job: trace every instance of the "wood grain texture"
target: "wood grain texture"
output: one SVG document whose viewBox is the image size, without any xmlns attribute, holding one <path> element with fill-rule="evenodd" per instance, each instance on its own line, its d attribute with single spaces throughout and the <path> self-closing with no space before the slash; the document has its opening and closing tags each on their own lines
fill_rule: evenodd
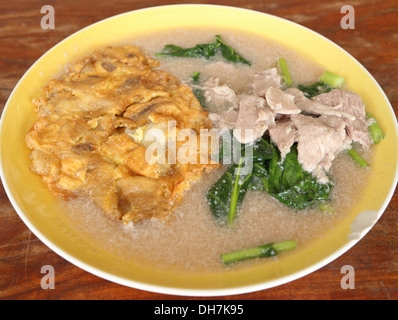
<svg viewBox="0 0 398 320">
<path fill-rule="evenodd" d="M 349 3 L 355 8 L 356 25 L 354 30 L 343 30 L 340 26 L 340 8 L 346 3 L 342 1 L 289 0 L 281 1 L 272 0 L 198 1 L 160 1 L 146 0 L 114 1 L 82 0 L 78 1 L 54 0 L 43 1 L 35 0 L 19 0 L 15 1 L 3 1 L 0 10 L 0 105 L 2 109 L 12 90 L 20 78 L 39 57 L 61 40 L 84 27 L 103 19 L 124 12 L 147 7 L 177 3 L 208 3 L 241 7 L 268 13 L 297 22 L 325 36 L 345 49 L 363 64 L 372 74 L 384 90 L 397 115 L 398 109 L 398 9 L 396 0 L 354 0 Z M 13 209 L 1 185 L 0 192 L 0 299 L 176 299 L 204 299 L 200 297 L 178 297 L 137 290 L 109 282 L 81 270 L 57 255 L 36 238 L 24 224 Z M 352 249 L 328 265 L 300 279 L 272 289 L 234 296 L 219 297 L 215 299 L 378 299 L 396 300 L 398 296 L 398 196 L 396 191 L 390 204 L 374 228 Z M 53 265 L 56 273 L 56 290 L 43 290 L 40 285 L 42 265 Z M 43 30 L 40 26 L 41 15 L 40 10 L 45 3 L 55 7 L 55 30 Z M 355 269 L 355 290 L 343 290 L 340 285 L 341 275 L 340 270 L 343 265 L 352 265 Z"/>
</svg>

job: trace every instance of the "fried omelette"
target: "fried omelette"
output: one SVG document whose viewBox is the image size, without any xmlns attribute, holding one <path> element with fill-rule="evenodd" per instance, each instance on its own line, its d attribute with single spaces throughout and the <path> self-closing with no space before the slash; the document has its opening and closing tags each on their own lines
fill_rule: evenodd
<svg viewBox="0 0 398 320">
<path fill-rule="evenodd" d="M 51 80 L 43 89 L 42 95 L 33 100 L 33 107 L 38 119 L 26 136 L 26 144 L 31 151 L 30 156 L 32 163 L 31 170 L 41 177 L 52 193 L 67 200 L 72 198 L 83 197 L 91 200 L 107 215 L 124 223 L 135 222 L 152 217 L 164 219 L 170 215 L 174 206 L 181 201 L 184 191 L 189 188 L 191 182 L 199 179 L 204 171 L 209 171 L 218 166 L 210 162 L 204 164 L 184 163 L 147 163 L 145 155 L 148 146 L 142 140 L 142 133 L 149 127 L 165 128 L 173 120 L 175 124 L 175 130 L 191 129 L 199 139 L 201 129 L 211 129 L 210 121 L 190 88 L 168 73 L 157 68 L 159 61 L 146 56 L 135 46 L 127 45 L 100 49 L 72 64 L 59 78 Z M 177 141 L 176 151 L 183 146 L 184 141 Z"/>
</svg>

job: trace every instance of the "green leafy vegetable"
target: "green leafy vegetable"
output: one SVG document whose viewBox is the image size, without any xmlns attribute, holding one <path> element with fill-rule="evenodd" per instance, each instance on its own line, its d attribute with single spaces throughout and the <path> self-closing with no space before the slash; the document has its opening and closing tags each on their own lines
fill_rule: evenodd
<svg viewBox="0 0 398 320">
<path fill-rule="evenodd" d="M 192 76 L 192 81 L 196 84 L 200 83 L 199 82 L 200 72 L 194 72 Z"/>
<path fill-rule="evenodd" d="M 238 164 L 231 167 L 225 173 L 212 187 L 207 194 L 207 199 L 213 214 L 218 219 L 225 221 L 225 218 L 230 225 L 235 218 L 236 213 L 243 201 L 245 195 L 248 189 L 251 174 L 245 176 L 240 174 L 242 167 L 243 161 L 242 157 Z"/>
<path fill-rule="evenodd" d="M 304 171 L 298 160 L 297 149 L 297 144 L 293 145 L 290 152 L 286 156 L 282 163 L 279 150 L 273 143 L 262 138 L 253 145 L 253 169 L 251 173 L 243 177 L 239 175 L 239 166 L 242 165 L 242 161 L 230 168 L 212 187 L 207 194 L 207 198 L 213 215 L 218 218 L 227 217 L 229 223 L 233 222 L 237 211 L 241 205 L 247 190 L 265 191 L 289 207 L 299 210 L 312 207 L 316 204 L 323 203 L 328 200 L 332 187 L 331 183 L 322 184 L 317 182 L 311 173 Z"/>
<path fill-rule="evenodd" d="M 284 191 L 277 193 L 273 193 L 272 196 L 288 206 L 295 209 L 300 210 L 313 207 L 315 203 L 328 200 L 329 196 L 332 186 L 330 183 L 324 184 L 318 183 L 315 178 L 311 175 L 307 173 L 305 179 L 300 181 L 294 185 Z"/>
<path fill-rule="evenodd" d="M 323 82 L 319 81 L 308 85 L 298 85 L 298 89 L 302 91 L 305 96 L 310 99 L 313 97 L 323 93 L 329 92 L 334 88 Z"/>
<path fill-rule="evenodd" d="M 192 91 L 194 95 L 197 99 L 203 108 L 206 109 L 207 107 L 206 103 L 206 99 L 205 97 L 202 89 L 195 87 L 192 90 Z M 194 85 L 198 85 L 199 83 L 200 72 L 194 72 L 192 76 L 192 81 Z"/>
<path fill-rule="evenodd" d="M 201 58 L 208 59 L 216 54 L 219 44 L 216 42 L 209 44 L 199 44 L 192 48 L 187 48 L 185 49 L 181 47 L 171 44 L 165 45 L 163 49 L 159 52 L 154 55 L 160 57 L 164 57 L 168 56 L 177 57 Z"/>
<path fill-rule="evenodd" d="M 160 57 L 168 57 L 166 56 L 177 57 L 200 58 L 209 59 L 219 53 L 227 60 L 233 62 L 239 62 L 244 64 L 251 65 L 251 63 L 240 55 L 230 46 L 222 39 L 220 35 L 215 35 L 215 42 L 207 44 L 198 44 L 192 48 L 184 48 L 171 44 L 165 45 L 163 49 L 159 52 L 154 55 Z"/>
<path fill-rule="evenodd" d="M 226 264 L 234 263 L 240 261 L 253 258 L 259 258 L 276 256 L 279 252 L 295 249 L 298 243 L 294 240 L 289 240 L 283 242 L 266 244 L 258 247 L 222 254 L 220 257 L 223 263 Z"/>
<path fill-rule="evenodd" d="M 283 172 L 281 178 L 281 187 L 286 190 L 293 186 L 304 179 L 304 171 L 298 161 L 297 149 L 297 145 L 293 145 L 291 152 L 288 153 L 285 158 Z"/>
<path fill-rule="evenodd" d="M 312 207 L 317 203 L 321 201 L 327 201 L 331 192 L 332 184 L 328 183 L 324 184 L 318 183 L 311 173 L 304 171 L 301 165 L 298 161 L 297 150 L 297 145 L 294 144 L 282 163 L 280 163 L 278 149 L 274 146 L 275 154 L 272 159 L 268 162 L 268 176 L 264 179 L 268 179 L 268 189 L 267 191 L 274 197 L 291 208 L 299 210 Z"/>
<path fill-rule="evenodd" d="M 268 191 L 268 181 L 266 177 L 267 177 L 267 170 L 263 164 L 261 163 L 257 162 L 253 163 L 253 170 L 251 178 L 249 182 L 249 186 L 248 187 L 249 190 L 260 191 Z"/>
<path fill-rule="evenodd" d="M 220 35 L 216 35 L 215 37 L 216 43 L 220 45 L 219 46 L 222 56 L 228 60 L 228 61 L 235 62 L 239 62 L 244 64 L 251 65 L 251 63 L 238 54 L 234 49 L 227 44 L 225 42 L 221 37 Z"/>
<path fill-rule="evenodd" d="M 248 174 L 242 174 L 242 169 L 246 164 L 244 160 L 246 158 L 245 152 L 246 146 L 241 144 L 241 156 L 238 163 L 233 164 L 215 184 L 211 187 L 206 196 L 208 202 L 213 215 L 221 221 L 226 221 L 230 224 L 234 221 L 236 214 L 242 203 L 248 189 L 254 190 L 258 187 L 255 186 L 256 182 L 260 188 L 257 190 L 264 190 L 261 180 L 262 181 L 264 174 L 262 164 L 265 160 L 270 158 L 273 153 L 273 149 L 268 142 L 261 138 L 253 147 L 252 159 L 248 159 L 253 161 L 253 170 Z M 219 158 L 223 159 L 223 152 L 227 152 L 231 150 L 222 150 Z M 254 174 L 256 178 L 252 178 Z M 259 181 L 256 180 L 258 176 Z"/>
<path fill-rule="evenodd" d="M 254 162 L 259 162 L 271 159 L 273 157 L 274 153 L 274 147 L 267 141 L 263 138 L 262 138 L 255 143 L 254 142 L 253 149 L 253 153 L 252 158 Z"/>
<path fill-rule="evenodd" d="M 281 179 L 283 171 L 283 169 L 279 162 L 280 162 L 280 154 L 276 147 L 272 144 L 273 151 L 272 156 L 268 162 L 268 176 L 263 178 L 267 178 L 267 183 L 268 189 L 267 191 L 272 194 L 274 193 L 278 193 L 280 191 L 281 183 Z"/>
</svg>

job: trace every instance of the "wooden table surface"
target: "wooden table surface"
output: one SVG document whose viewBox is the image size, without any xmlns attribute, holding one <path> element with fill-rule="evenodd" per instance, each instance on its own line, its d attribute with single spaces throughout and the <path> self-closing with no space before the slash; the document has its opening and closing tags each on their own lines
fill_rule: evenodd
<svg viewBox="0 0 398 320">
<path fill-rule="evenodd" d="M 2 1 L 0 8 L 0 105 L 2 109 L 9 95 L 19 79 L 38 58 L 57 43 L 78 30 L 100 20 L 121 13 L 141 8 L 178 3 L 209 3 L 247 8 L 279 16 L 301 24 L 329 38 L 357 58 L 375 78 L 384 90 L 397 115 L 398 109 L 398 5 L 396 0 L 352 0 L 349 4 L 355 8 L 355 29 L 341 29 L 340 22 L 344 14 L 340 13 L 341 6 L 347 3 L 339 1 L 291 0 L 278 1 L 274 0 L 196 1 L 126 0 L 122 1 L 82 0 L 78 1 L 62 0 L 41 1 L 37 0 L 20 0 L 16 1 Z M 104 280 L 74 266 L 46 247 L 23 223 L 11 205 L 2 187 L 0 191 L 0 299 L 194 299 L 203 299 L 199 297 L 180 297 L 143 291 L 126 287 Z M 398 299 L 398 196 L 396 191 L 391 202 L 382 217 L 375 226 L 356 246 L 328 265 L 302 278 L 278 287 L 252 293 L 215 298 L 223 299 Z M 51 4 L 55 10 L 55 29 L 43 30 L 39 24 L 43 15 L 39 11 L 44 4 Z M 39 284 L 43 275 L 40 271 L 43 265 L 52 265 L 56 273 L 54 290 L 43 290 Z M 355 271 L 355 289 L 342 289 L 340 283 L 342 277 L 341 268 L 345 265 L 352 265 Z"/>
</svg>

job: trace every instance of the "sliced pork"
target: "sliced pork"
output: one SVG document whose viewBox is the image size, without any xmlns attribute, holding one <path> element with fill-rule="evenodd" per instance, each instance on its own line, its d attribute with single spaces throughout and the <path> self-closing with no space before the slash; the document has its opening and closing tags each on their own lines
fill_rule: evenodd
<svg viewBox="0 0 398 320">
<path fill-rule="evenodd" d="M 369 132 L 366 116 L 365 106 L 359 95 L 348 90 L 336 89 L 330 92 L 319 95 L 312 99 L 323 104 L 328 105 L 333 107 L 341 105 L 341 110 L 352 115 L 355 119 L 345 119 L 347 134 L 352 140 L 358 142 L 367 150 L 371 144 L 371 138 Z"/>
<path fill-rule="evenodd" d="M 315 174 L 320 182 L 328 182 L 327 174 L 335 157 L 348 143 L 345 128 L 345 121 L 339 117 L 323 115 L 317 118 L 306 116 L 300 114 L 291 116 L 292 121 L 297 130 L 298 134 L 297 140 L 298 144 L 298 159 L 304 170 Z"/>
<path fill-rule="evenodd" d="M 346 118 L 350 120 L 355 120 L 355 116 L 349 113 L 343 111 L 341 105 L 333 106 L 323 104 L 318 101 L 309 99 L 304 95 L 302 91 L 296 88 L 288 88 L 285 92 L 289 94 L 294 96 L 294 101 L 295 105 L 303 111 L 309 114 L 318 115 L 332 115 Z"/>
<path fill-rule="evenodd" d="M 234 136 L 240 143 L 250 143 L 259 139 L 267 132 L 280 151 L 282 162 L 290 151 L 293 144 L 297 142 L 298 154 L 298 159 L 304 170 L 313 174 L 319 182 L 324 183 L 329 181 L 327 174 L 337 154 L 342 150 L 350 148 L 353 141 L 359 142 L 366 149 L 370 147 L 371 140 L 368 128 L 369 123 L 366 118 L 365 107 L 360 97 L 355 93 L 340 89 L 336 89 L 309 99 L 298 88 L 290 88 L 283 90 L 281 78 L 276 68 L 272 68 L 253 75 L 250 94 L 237 96 L 227 85 L 221 85 L 217 78 L 210 78 L 205 84 L 206 90 L 205 94 L 209 101 L 223 105 L 229 106 L 228 110 L 215 113 L 208 113 L 214 127 L 221 129 L 233 129 Z"/>
<path fill-rule="evenodd" d="M 266 92 L 266 99 L 268 104 L 276 113 L 283 114 L 296 114 L 301 113 L 302 110 L 296 106 L 295 102 L 295 98 L 293 95 L 289 94 L 282 90 L 274 87 L 269 87 Z"/>
<path fill-rule="evenodd" d="M 245 95 L 239 102 L 239 111 L 237 120 L 235 124 L 233 134 L 238 141 L 242 143 L 250 143 L 261 138 L 267 129 L 271 126 L 275 125 L 275 114 L 266 104 L 265 99 L 252 95 Z M 248 128 L 250 130 L 245 132 Z"/>
<path fill-rule="evenodd" d="M 237 97 L 234 91 L 225 84 L 221 84 L 219 78 L 215 77 L 210 77 L 204 84 L 204 94 L 207 103 L 217 107 L 223 110 L 236 106 L 237 101 Z"/>
<path fill-rule="evenodd" d="M 285 157 L 290 151 L 292 145 L 297 141 L 298 137 L 298 131 L 294 126 L 292 121 L 288 118 L 277 122 L 275 126 L 269 128 L 269 133 L 270 137 L 275 144 L 278 148 L 281 154 L 281 158 L 282 162 Z"/>
<path fill-rule="evenodd" d="M 216 112 L 209 112 L 208 116 L 212 123 L 213 127 L 220 129 L 225 129 L 229 130 L 234 128 L 237 120 L 239 111 L 237 110 L 232 107 L 227 110 L 228 111 Z"/>
<path fill-rule="evenodd" d="M 277 68 L 271 68 L 258 73 L 256 73 L 253 77 L 253 81 L 251 85 L 254 94 L 263 97 L 265 97 L 268 88 L 272 87 L 280 89 L 282 85 L 282 79 L 280 75 L 278 73 Z"/>
</svg>

